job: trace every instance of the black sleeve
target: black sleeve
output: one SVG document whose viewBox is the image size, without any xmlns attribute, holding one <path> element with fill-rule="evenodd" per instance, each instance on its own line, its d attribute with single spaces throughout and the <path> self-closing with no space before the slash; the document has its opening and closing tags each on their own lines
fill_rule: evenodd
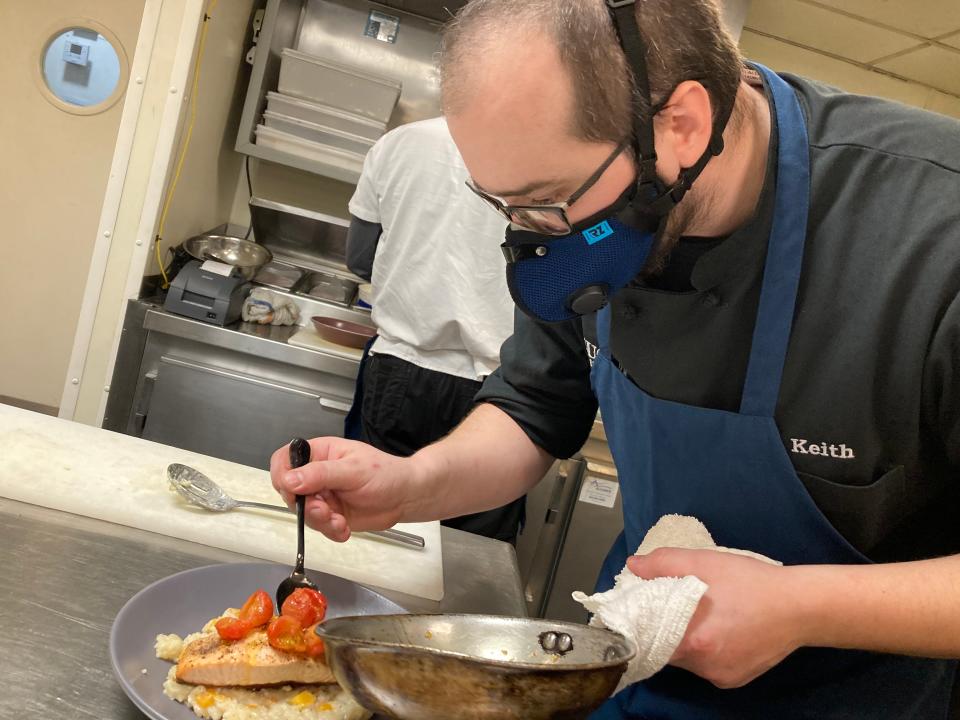
<svg viewBox="0 0 960 720">
<path fill-rule="evenodd" d="M 957 476 L 960 481 L 960 295 L 957 295 L 943 314 L 929 347 L 924 373 L 924 420 L 942 442 L 949 464 L 957 470 Z"/>
<path fill-rule="evenodd" d="M 370 281 L 376 249 L 382 232 L 382 226 L 378 223 L 368 222 L 352 215 L 346 242 L 346 263 L 351 272 L 365 280 Z"/>
<path fill-rule="evenodd" d="M 590 366 L 584 344 L 581 321 L 577 319 L 557 324 L 538 323 L 520 311 L 515 311 L 514 333 L 501 347 L 501 367 L 486 379 L 477 397 L 477 401 L 491 403 L 510 415 L 523 429 L 535 444 L 557 458 L 567 458 L 579 450 L 588 437 L 598 406 L 590 384 Z"/>
</svg>

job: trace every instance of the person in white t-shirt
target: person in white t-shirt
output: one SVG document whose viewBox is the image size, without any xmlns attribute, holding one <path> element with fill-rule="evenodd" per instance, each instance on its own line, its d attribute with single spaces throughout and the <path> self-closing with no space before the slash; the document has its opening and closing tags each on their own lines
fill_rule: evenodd
<svg viewBox="0 0 960 720">
<path fill-rule="evenodd" d="M 349 205 L 351 223 L 347 243 L 347 267 L 372 284 L 372 319 L 379 330 L 358 382 L 359 429 L 352 434 L 382 450 L 407 456 L 446 435 L 467 415 L 484 378 L 499 366 L 499 347 L 512 332 L 514 305 L 507 290 L 501 246 L 506 223 L 488 210 L 466 186 L 467 172 L 442 117 L 403 125 L 384 135 L 367 154 L 359 183 Z M 523 517 L 524 502 L 521 498 L 501 508 L 444 521 L 446 525 L 514 543 Z"/>
</svg>

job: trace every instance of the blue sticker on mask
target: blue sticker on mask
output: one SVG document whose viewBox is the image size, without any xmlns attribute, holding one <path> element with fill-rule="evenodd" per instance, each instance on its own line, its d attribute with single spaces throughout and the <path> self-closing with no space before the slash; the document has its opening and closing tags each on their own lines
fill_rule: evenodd
<svg viewBox="0 0 960 720">
<path fill-rule="evenodd" d="M 604 221 L 583 231 L 583 237 L 590 246 L 612 235 L 614 231 L 608 221 Z"/>
</svg>

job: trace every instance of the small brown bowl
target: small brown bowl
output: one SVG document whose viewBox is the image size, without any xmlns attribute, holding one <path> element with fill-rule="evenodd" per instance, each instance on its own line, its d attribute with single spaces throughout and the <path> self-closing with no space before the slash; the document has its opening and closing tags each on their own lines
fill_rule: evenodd
<svg viewBox="0 0 960 720">
<path fill-rule="evenodd" d="M 358 349 L 362 349 L 370 339 L 376 335 L 376 329 L 356 323 L 328 317 L 314 316 L 311 319 L 317 331 L 324 340 L 338 344 Z"/>
</svg>

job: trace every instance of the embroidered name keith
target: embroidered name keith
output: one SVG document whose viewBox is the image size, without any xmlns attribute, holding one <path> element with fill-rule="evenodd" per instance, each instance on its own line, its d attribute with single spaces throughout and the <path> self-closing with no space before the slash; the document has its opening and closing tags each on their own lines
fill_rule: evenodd
<svg viewBox="0 0 960 720">
<path fill-rule="evenodd" d="M 792 447 L 791 452 L 795 454 L 814 455 L 819 455 L 842 459 L 851 459 L 855 458 L 855 454 L 853 450 L 842 443 L 838 445 L 822 443 L 811 443 L 805 439 L 791 438 Z"/>
</svg>

